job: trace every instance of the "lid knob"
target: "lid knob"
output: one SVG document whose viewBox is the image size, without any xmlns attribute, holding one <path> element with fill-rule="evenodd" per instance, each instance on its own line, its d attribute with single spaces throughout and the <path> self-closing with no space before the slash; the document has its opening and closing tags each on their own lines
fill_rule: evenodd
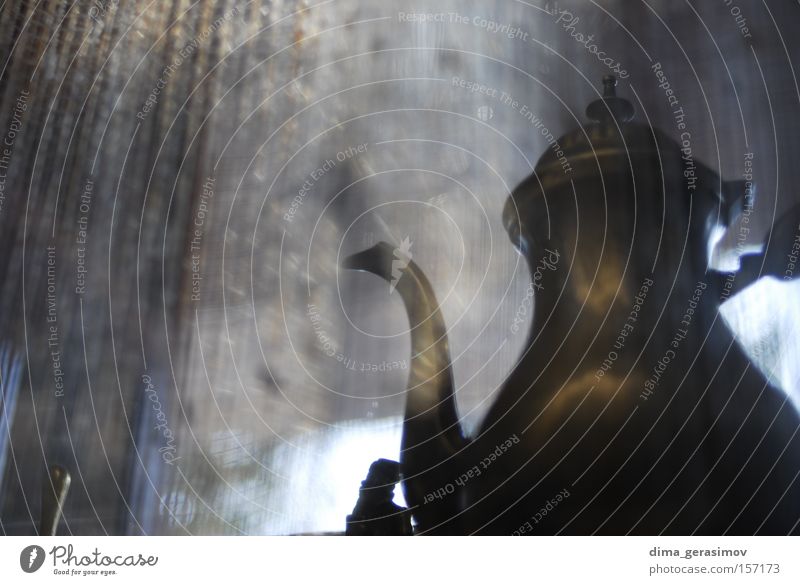
<svg viewBox="0 0 800 585">
<path fill-rule="evenodd" d="M 586 109 L 586 113 L 589 118 L 599 123 L 608 122 L 615 120 L 619 123 L 625 123 L 631 120 L 634 115 L 634 110 L 633 106 L 627 99 L 616 96 L 617 77 L 610 75 L 606 75 L 603 79 L 603 85 L 604 89 L 602 98 L 591 102 Z"/>
</svg>

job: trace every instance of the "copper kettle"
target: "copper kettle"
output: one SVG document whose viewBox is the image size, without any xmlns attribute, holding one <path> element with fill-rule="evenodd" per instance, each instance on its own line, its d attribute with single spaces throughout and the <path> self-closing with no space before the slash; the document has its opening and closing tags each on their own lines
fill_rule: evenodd
<svg viewBox="0 0 800 585">
<path fill-rule="evenodd" d="M 524 351 L 474 438 L 462 435 L 456 410 L 446 327 L 431 285 L 421 269 L 411 260 L 396 283 L 411 325 L 412 354 L 400 462 L 403 490 L 419 534 L 738 534 L 798 532 L 800 513 L 800 419 L 785 394 L 770 384 L 752 364 L 718 314 L 719 304 L 761 276 L 782 276 L 800 216 L 797 208 L 772 229 L 768 251 L 742 258 L 740 272 L 727 274 L 709 269 L 709 241 L 716 229 L 729 226 L 756 195 L 751 184 L 726 181 L 693 157 L 690 135 L 678 143 L 656 128 L 633 122 L 633 105 L 616 94 L 616 79 L 604 78 L 604 94 L 586 108 L 590 123 L 558 139 L 560 150 L 548 149 L 528 177 L 509 196 L 502 216 L 512 243 L 526 258 L 536 284 L 534 319 Z M 345 268 L 368 271 L 391 282 L 395 247 L 381 243 L 346 260 Z"/>
</svg>

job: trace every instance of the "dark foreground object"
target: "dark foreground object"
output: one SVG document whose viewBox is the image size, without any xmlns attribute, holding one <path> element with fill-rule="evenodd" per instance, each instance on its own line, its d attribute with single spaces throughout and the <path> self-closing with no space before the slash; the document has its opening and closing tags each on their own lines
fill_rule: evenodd
<svg viewBox="0 0 800 585">
<path fill-rule="evenodd" d="M 407 509 L 393 503 L 394 488 L 400 479 L 400 467 L 397 462 L 384 459 L 379 459 L 370 466 L 368 475 L 361 485 L 359 498 L 352 514 L 347 517 L 346 536 L 373 536 L 406 535 L 412 534 L 410 518 Z"/>
</svg>

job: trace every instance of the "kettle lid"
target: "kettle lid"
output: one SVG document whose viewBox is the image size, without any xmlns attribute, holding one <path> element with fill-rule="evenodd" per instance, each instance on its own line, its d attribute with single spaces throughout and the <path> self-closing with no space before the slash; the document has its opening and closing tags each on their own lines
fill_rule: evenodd
<svg viewBox="0 0 800 585">
<path fill-rule="evenodd" d="M 648 156 L 657 162 L 658 152 L 666 148 L 672 151 L 677 149 L 677 145 L 656 128 L 634 122 L 635 109 L 630 101 L 616 94 L 617 78 L 611 74 L 603 77 L 603 95 L 586 106 L 586 116 L 592 121 L 582 127 L 571 130 L 554 141 L 538 160 L 535 171 L 542 179 L 548 174 L 557 183 L 569 183 L 570 179 L 590 175 L 597 175 L 599 161 L 617 158 L 625 161 L 631 156 Z"/>
</svg>

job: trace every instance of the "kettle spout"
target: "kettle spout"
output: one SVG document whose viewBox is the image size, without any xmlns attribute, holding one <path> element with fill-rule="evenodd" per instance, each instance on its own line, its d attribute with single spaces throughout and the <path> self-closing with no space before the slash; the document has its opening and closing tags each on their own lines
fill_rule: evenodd
<svg viewBox="0 0 800 585">
<path fill-rule="evenodd" d="M 403 246 L 397 249 L 383 241 L 371 248 L 346 258 L 343 264 L 344 268 L 369 272 L 381 277 L 401 296 L 409 318 L 412 350 L 400 460 L 404 494 L 416 522 L 418 532 L 441 531 L 436 528 L 448 522 L 451 527 L 459 509 L 458 498 L 437 498 L 434 504 L 427 496 L 452 481 L 453 462 L 466 444 L 459 425 L 456 409 L 446 328 L 440 308 L 428 279 Z"/>
</svg>

